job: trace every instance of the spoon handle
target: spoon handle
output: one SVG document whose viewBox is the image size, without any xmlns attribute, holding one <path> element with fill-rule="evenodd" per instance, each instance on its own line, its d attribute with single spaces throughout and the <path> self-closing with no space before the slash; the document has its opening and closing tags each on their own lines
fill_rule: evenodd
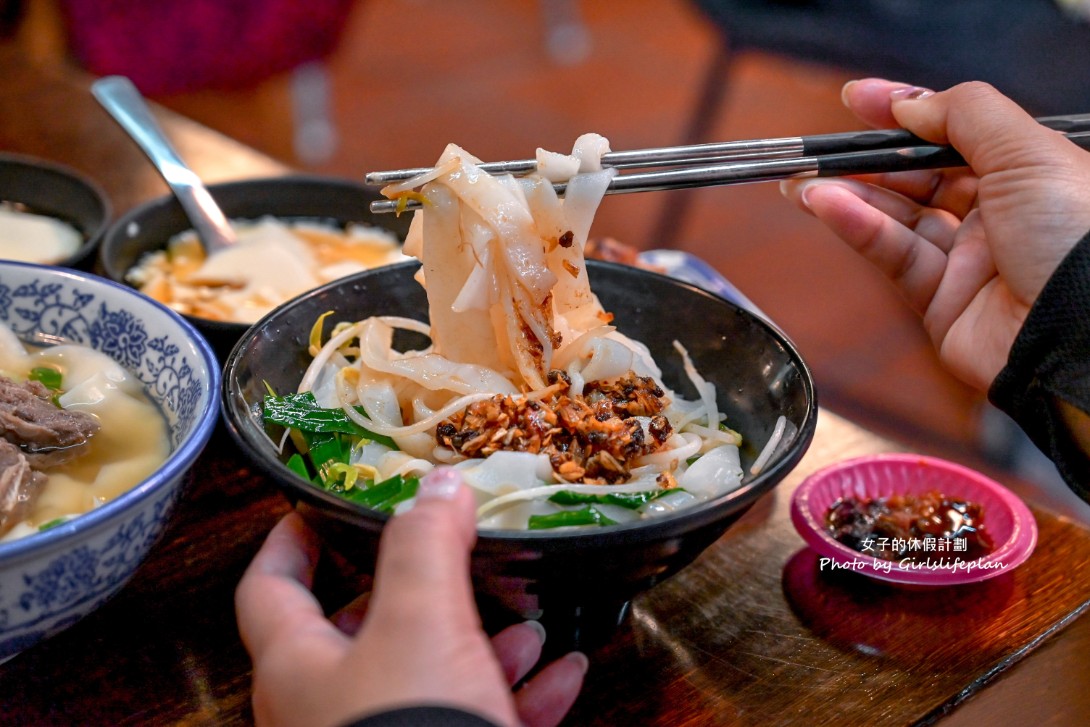
<svg viewBox="0 0 1090 727">
<path fill-rule="evenodd" d="M 188 168 L 169 142 L 140 93 L 129 79 L 121 76 L 109 76 L 95 81 L 91 87 L 92 94 L 121 127 L 125 129 L 156 167 L 181 204 L 209 255 L 235 243 L 235 235 L 223 213 L 195 173 Z"/>
</svg>

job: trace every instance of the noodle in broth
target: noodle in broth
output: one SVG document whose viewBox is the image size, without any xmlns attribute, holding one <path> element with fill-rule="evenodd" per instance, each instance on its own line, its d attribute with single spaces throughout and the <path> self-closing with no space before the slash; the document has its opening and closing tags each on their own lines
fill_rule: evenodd
<svg viewBox="0 0 1090 727">
<path fill-rule="evenodd" d="M 119 496 L 153 473 L 167 457 L 170 451 L 168 424 L 156 405 L 147 398 L 139 381 L 106 355 L 84 346 L 69 344 L 27 349 L 8 328 L 0 326 L 0 374 L 14 387 L 30 380 L 55 382 L 56 388 L 50 392 L 51 406 L 78 413 L 95 423 L 94 431 L 70 460 L 40 466 L 45 482 L 20 493 L 6 489 L 3 495 L 19 500 L 11 510 L 0 510 L 0 541 L 18 538 L 91 510 Z M 36 453 L 24 443 L 20 449 L 51 458 L 49 448 Z M 0 433 L 9 441 L 16 437 L 1 426 Z"/>
</svg>

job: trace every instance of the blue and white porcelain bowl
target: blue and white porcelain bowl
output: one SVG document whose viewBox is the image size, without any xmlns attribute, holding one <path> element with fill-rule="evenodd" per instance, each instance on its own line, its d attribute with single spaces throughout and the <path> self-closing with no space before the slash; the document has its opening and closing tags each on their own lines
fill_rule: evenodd
<svg viewBox="0 0 1090 727">
<path fill-rule="evenodd" d="M 192 326 L 176 314 L 134 290 L 93 275 L 52 267 L 0 261 L 0 319 L 27 343 L 79 343 L 105 353 L 139 378 L 150 398 L 160 407 L 170 427 L 171 454 L 151 476 L 110 502 L 58 526 L 27 537 L 0 543 L 0 662 L 73 625 L 108 600 L 128 581 L 162 532 L 180 496 L 186 474 L 206 444 L 218 419 L 220 370 L 210 346 Z"/>
</svg>

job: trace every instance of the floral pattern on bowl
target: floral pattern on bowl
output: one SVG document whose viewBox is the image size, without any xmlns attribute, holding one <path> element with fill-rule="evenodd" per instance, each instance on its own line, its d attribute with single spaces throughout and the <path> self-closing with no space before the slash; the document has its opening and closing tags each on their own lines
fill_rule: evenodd
<svg viewBox="0 0 1090 727">
<path fill-rule="evenodd" d="M 127 582 L 161 534 L 181 494 L 186 473 L 210 437 L 218 415 L 219 368 L 213 353 L 199 333 L 179 316 L 130 289 L 98 277 L 45 266 L 0 261 L 0 318 L 23 341 L 36 344 L 64 342 L 84 344 L 104 353 L 137 376 L 168 421 L 172 448 L 170 456 L 152 476 L 117 498 L 84 515 L 36 535 L 0 543 L 0 660 L 6 659 L 79 621 L 109 599 Z"/>
</svg>

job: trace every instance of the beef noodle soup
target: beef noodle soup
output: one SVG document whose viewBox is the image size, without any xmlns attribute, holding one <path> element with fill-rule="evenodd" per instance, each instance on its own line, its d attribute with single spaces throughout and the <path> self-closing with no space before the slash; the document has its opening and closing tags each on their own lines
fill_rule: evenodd
<svg viewBox="0 0 1090 727">
<path fill-rule="evenodd" d="M 138 380 L 106 355 L 85 346 L 66 344 L 27 349 L 7 327 L 0 326 L 0 541 L 31 535 L 98 507 L 125 492 L 150 475 L 167 457 L 170 450 L 168 424 L 154 403 L 147 398 Z"/>
</svg>

